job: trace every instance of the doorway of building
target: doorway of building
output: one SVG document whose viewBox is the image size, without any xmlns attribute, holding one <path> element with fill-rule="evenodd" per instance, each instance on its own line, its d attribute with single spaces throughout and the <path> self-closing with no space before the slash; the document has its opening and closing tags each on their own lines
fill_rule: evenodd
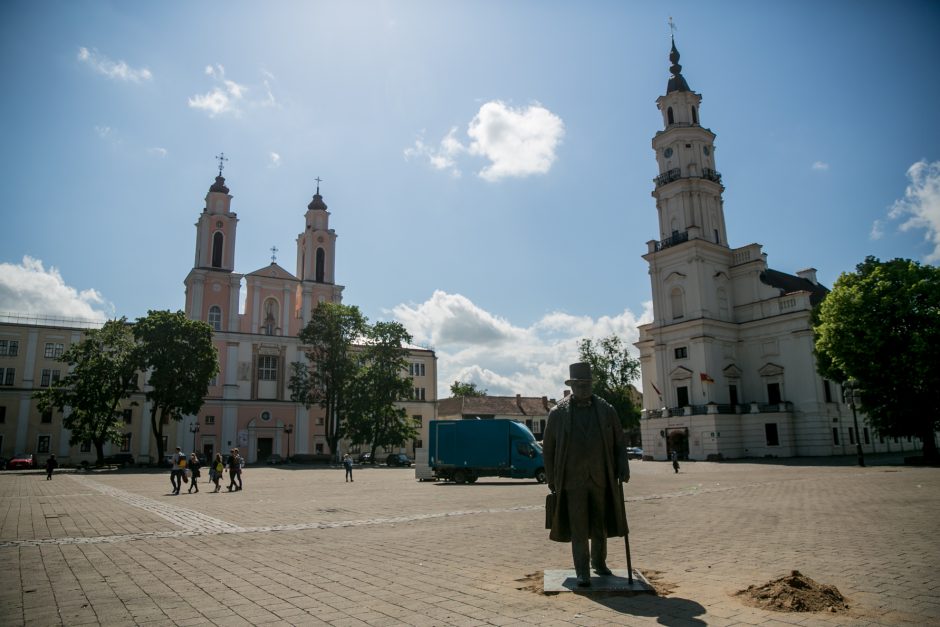
<svg viewBox="0 0 940 627">
<path fill-rule="evenodd" d="M 264 463 L 273 451 L 273 438 L 257 438 L 257 461 Z"/>
<path fill-rule="evenodd" d="M 207 443 L 203 442 L 203 455 L 207 463 L 211 462 L 214 458 L 215 451 L 214 450 L 214 443 Z"/>
<path fill-rule="evenodd" d="M 680 429 L 672 429 L 668 432 L 667 439 L 667 458 L 671 459 L 672 452 L 676 451 L 679 460 L 687 460 L 689 452 L 688 428 L 682 428 Z"/>
</svg>

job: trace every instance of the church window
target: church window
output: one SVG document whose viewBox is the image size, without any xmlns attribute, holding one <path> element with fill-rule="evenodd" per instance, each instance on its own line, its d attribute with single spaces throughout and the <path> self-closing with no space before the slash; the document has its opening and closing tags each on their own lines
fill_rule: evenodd
<svg viewBox="0 0 940 627">
<path fill-rule="evenodd" d="M 315 281 L 321 283 L 324 281 L 324 277 L 325 271 L 324 272 L 325 260 L 325 252 L 323 248 L 317 248 L 316 256 Z"/>
<path fill-rule="evenodd" d="M 16 356 L 18 352 L 18 340 L 0 340 L 0 356 Z"/>
<path fill-rule="evenodd" d="M 672 314 L 672 319 L 679 319 L 684 317 L 684 307 L 682 290 L 678 287 L 674 287 L 671 292 L 670 295 Z"/>
<path fill-rule="evenodd" d="M 833 402 L 833 399 L 831 390 L 831 386 L 829 380 L 823 379 L 823 383 L 825 402 L 829 403 Z"/>
<path fill-rule="evenodd" d="M 863 435 L 864 443 L 866 444 L 870 444 L 870 433 L 868 428 L 864 426 L 863 431 Z"/>
<path fill-rule="evenodd" d="M 279 309 L 277 301 L 272 298 L 270 298 L 265 301 L 264 307 L 265 317 L 263 321 L 262 332 L 266 335 L 275 335 L 277 328 L 278 311 Z"/>
<path fill-rule="evenodd" d="M 52 421 L 52 412 L 51 410 L 47 410 L 42 412 L 41 417 L 41 423 L 51 423 Z"/>
<path fill-rule="evenodd" d="M 695 106 L 691 106 L 691 112 L 692 120 L 693 124 L 698 124 L 697 111 Z"/>
<path fill-rule="evenodd" d="M 12 386 L 14 382 L 15 376 L 15 368 L 0 368 L 0 385 Z"/>
<path fill-rule="evenodd" d="M 767 446 L 779 446 L 779 438 L 777 424 L 775 423 L 765 423 L 765 430 L 766 442 Z"/>
<path fill-rule="evenodd" d="M 669 125 L 675 124 L 674 123 L 674 115 L 672 107 L 668 107 L 667 110 L 667 120 Z"/>
<path fill-rule="evenodd" d="M 53 343 L 45 343 L 44 352 L 44 358 L 52 358 L 56 359 L 62 356 L 64 349 L 64 345 L 61 343 Z"/>
<path fill-rule="evenodd" d="M 833 426 L 832 431 L 833 441 L 833 445 L 839 445 L 839 441 L 838 428 Z"/>
<path fill-rule="evenodd" d="M 222 314 L 220 306 L 212 305 L 208 312 L 208 324 L 216 331 L 221 331 L 221 326 Z"/>
<path fill-rule="evenodd" d="M 853 427 L 849 427 L 848 429 L 849 439 L 849 444 L 854 446 L 855 442 L 855 433 Z"/>
<path fill-rule="evenodd" d="M 718 229 L 714 229 L 713 231 L 715 243 L 720 244 L 720 237 Z"/>
<path fill-rule="evenodd" d="M 674 349 L 674 354 L 676 359 L 684 359 L 688 357 L 687 347 L 683 346 L 682 347 L 678 347 Z"/>
<path fill-rule="evenodd" d="M 126 433 L 122 435 L 120 447 L 120 452 L 130 452 L 131 448 L 131 444 L 132 434 L 130 433 Z"/>
<path fill-rule="evenodd" d="M 277 381 L 277 357 L 275 356 L 261 355 L 263 356 L 259 356 L 258 365 L 258 379 L 262 381 Z"/>
<path fill-rule="evenodd" d="M 47 435 L 41 435 L 38 437 L 37 450 L 38 453 L 48 453 L 50 450 L 50 444 L 51 436 Z"/>
<path fill-rule="evenodd" d="M 689 394 L 687 386 L 679 386 L 676 388 L 677 398 L 677 407 L 684 407 L 689 405 Z"/>
<path fill-rule="evenodd" d="M 414 362 L 409 364 L 409 376 L 425 376 L 426 372 L 426 365 L 422 362 Z"/>
<path fill-rule="evenodd" d="M 222 266 L 223 243 L 224 239 L 223 233 L 221 231 L 217 231 L 213 236 L 212 257 L 211 266 L 217 268 L 221 268 Z"/>
<path fill-rule="evenodd" d="M 738 393 L 736 385 L 729 385 L 729 403 L 733 406 L 738 405 Z"/>
<path fill-rule="evenodd" d="M 767 383 L 768 404 L 778 404 L 782 402 L 780 387 L 779 383 L 773 382 L 775 383 Z"/>
</svg>

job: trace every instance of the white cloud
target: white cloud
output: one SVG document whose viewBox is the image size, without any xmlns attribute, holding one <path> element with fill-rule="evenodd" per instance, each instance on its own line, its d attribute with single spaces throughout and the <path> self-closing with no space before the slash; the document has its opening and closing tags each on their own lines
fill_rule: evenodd
<svg viewBox="0 0 940 627">
<path fill-rule="evenodd" d="M 138 83 L 152 79 L 152 73 L 146 68 L 135 69 L 131 67 L 124 61 L 113 61 L 104 55 L 84 47 L 80 47 L 77 57 L 80 62 L 84 63 L 99 73 L 113 79 Z"/>
<path fill-rule="evenodd" d="M 0 311 L 38 316 L 48 316 L 103 321 L 113 316 L 114 307 L 95 289 L 78 290 L 66 284 L 58 269 L 54 267 L 44 269 L 42 261 L 25 255 L 21 264 L 0 263 Z"/>
<path fill-rule="evenodd" d="M 113 129 L 108 126 L 100 126 L 96 125 L 94 128 L 95 132 L 100 138 L 105 139 L 113 136 Z"/>
<path fill-rule="evenodd" d="M 167 149 L 160 147 L 153 147 L 148 149 L 148 153 L 155 155 L 161 158 L 165 158 L 168 153 Z"/>
<path fill-rule="evenodd" d="M 275 152 L 270 152 L 269 155 L 270 162 L 269 167 L 271 168 L 275 168 L 279 167 L 281 162 L 281 158 L 279 154 Z"/>
<path fill-rule="evenodd" d="M 205 111 L 212 117 L 223 114 L 241 115 L 243 108 L 278 108 L 279 104 L 274 95 L 272 87 L 275 77 L 269 72 L 261 69 L 262 79 L 260 83 L 250 87 L 246 85 L 227 78 L 225 68 L 220 64 L 205 66 L 204 73 L 214 82 L 214 86 L 204 94 L 196 94 L 188 99 L 188 105 L 192 108 Z M 261 98 L 249 99 L 249 93 L 264 94 Z"/>
<path fill-rule="evenodd" d="M 473 140 L 469 148 L 471 153 L 484 155 L 492 162 L 480 171 L 479 175 L 486 180 L 495 181 L 505 177 L 521 177 L 548 172 L 556 158 L 556 150 L 564 134 L 564 124 L 562 119 L 540 105 L 534 104 L 522 109 L 514 109 L 499 101 L 492 101 L 484 104 L 469 125 L 468 134 Z"/>
<path fill-rule="evenodd" d="M 204 72 L 218 84 L 205 94 L 192 96 L 188 100 L 188 104 L 191 108 L 200 109 L 208 112 L 211 118 L 223 113 L 232 113 L 236 115 L 240 113 L 239 104 L 243 99 L 248 88 L 234 81 L 225 78 L 225 68 L 220 64 L 213 66 L 206 66 Z"/>
<path fill-rule="evenodd" d="M 925 240 L 934 247 L 924 260 L 931 264 L 940 261 L 940 161 L 929 163 L 925 159 L 911 165 L 907 172 L 910 183 L 906 188 L 904 198 L 898 200 L 893 204 L 888 217 L 893 220 L 905 219 L 899 228 L 903 232 L 915 229 L 923 229 Z"/>
<path fill-rule="evenodd" d="M 812 165 L 812 169 L 816 171 L 828 171 L 830 167 L 828 163 L 821 161 L 815 161 Z"/>
<path fill-rule="evenodd" d="M 870 240 L 877 240 L 881 239 L 884 235 L 884 223 L 882 219 L 878 219 L 873 222 L 872 227 L 870 234 Z"/>
<path fill-rule="evenodd" d="M 425 157 L 432 168 L 439 170 L 449 170 L 450 174 L 456 178 L 460 177 L 461 173 L 456 163 L 456 156 L 467 150 L 456 137 L 457 127 L 453 127 L 441 141 L 436 148 L 425 143 L 422 135 L 416 140 L 414 146 L 407 148 L 403 151 L 406 159 Z"/>
<path fill-rule="evenodd" d="M 563 391 L 569 364 L 577 361 L 577 343 L 583 337 L 600 338 L 616 333 L 629 345 L 638 339 L 637 325 L 651 320 L 651 303 L 644 304 L 644 312 L 638 319 L 629 309 L 616 316 L 605 316 L 595 319 L 585 316 L 574 316 L 561 312 L 550 313 L 529 327 L 515 326 L 505 319 L 481 309 L 464 296 L 436 290 L 426 302 L 415 305 L 400 304 L 391 311 L 392 315 L 408 329 L 416 343 L 434 346 L 438 359 L 439 396 L 446 397 L 451 383 L 456 380 L 472 382 L 496 395 L 516 395 L 560 397 Z"/>
<path fill-rule="evenodd" d="M 425 143 L 422 132 L 413 146 L 404 150 L 404 158 L 424 157 L 433 169 L 449 171 L 452 176 L 459 177 L 458 157 L 462 155 L 482 156 L 491 162 L 478 173 L 481 178 L 490 181 L 496 181 L 508 177 L 520 177 L 548 173 L 557 156 L 556 151 L 565 133 L 564 123 L 559 117 L 537 103 L 524 108 L 515 109 L 499 101 L 491 101 L 483 104 L 468 125 L 467 131 L 468 141 L 466 145 L 457 137 L 458 127 L 453 127 L 436 146 Z"/>
</svg>

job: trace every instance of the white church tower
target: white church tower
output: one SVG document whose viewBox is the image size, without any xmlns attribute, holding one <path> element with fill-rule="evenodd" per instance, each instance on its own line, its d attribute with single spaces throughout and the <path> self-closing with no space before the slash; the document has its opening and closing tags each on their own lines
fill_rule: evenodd
<svg viewBox="0 0 940 627">
<path fill-rule="evenodd" d="M 788 274 L 771 269 L 759 243 L 732 249 L 728 241 L 722 196 L 724 189 L 715 161 L 715 133 L 702 126 L 700 95 L 691 90 L 681 71 L 680 56 L 673 40 L 670 56 L 671 65 L 666 94 L 657 99 L 664 128 L 651 140 L 659 168 L 652 195 L 656 200 L 659 228 L 658 239 L 649 241 L 644 259 L 648 262 L 652 291 L 654 320 L 640 328 L 638 347 L 641 355 L 644 407 L 641 429 L 645 453 L 664 460 L 673 450 L 690 459 L 840 454 L 858 434 L 843 433 L 837 386 L 816 375 L 810 311 L 829 291 L 817 283 L 814 268 Z"/>
</svg>

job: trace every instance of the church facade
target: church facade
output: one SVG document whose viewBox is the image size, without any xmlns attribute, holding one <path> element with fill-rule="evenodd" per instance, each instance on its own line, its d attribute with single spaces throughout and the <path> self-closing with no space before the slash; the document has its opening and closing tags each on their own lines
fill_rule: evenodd
<svg viewBox="0 0 940 627">
<path fill-rule="evenodd" d="M 289 382 L 292 363 L 307 361 L 298 336 L 319 302 L 341 303 L 343 287 L 335 282 L 336 233 L 329 225 L 330 214 L 318 188 L 303 217 L 303 227 L 296 239 L 295 274 L 274 263 L 243 275 L 235 272 L 235 248 L 239 218 L 232 210 L 233 199 L 220 172 L 205 198 L 205 205 L 197 220 L 194 263 L 185 280 L 185 312 L 189 318 L 207 322 L 213 329 L 213 342 L 218 352 L 219 369 L 198 414 L 164 425 L 165 451 L 178 446 L 203 453 L 206 457 L 238 447 L 248 462 L 261 462 L 274 455 L 326 460 L 330 456 L 323 410 L 317 406 L 307 408 L 290 400 Z M 63 375 L 67 367 L 56 359 L 70 346 L 82 339 L 85 329 L 73 322 L 16 317 L 0 321 L 0 457 L 29 451 L 43 460 L 52 452 L 65 464 L 93 463 L 95 453 L 87 443 L 71 446 L 60 413 L 40 412 L 31 396 Z M 402 373 L 413 380 L 413 395 L 400 403 L 422 433 L 427 431 L 427 423 L 436 417 L 437 362 L 433 350 L 409 345 L 408 372 Z M 138 462 L 156 462 L 157 449 L 149 421 L 150 407 L 141 393 L 134 396 L 123 411 L 125 436 L 106 448 L 105 454 L 131 453 Z M 423 444 L 421 436 L 394 451 L 413 455 Z M 244 308 L 240 307 L 240 290 L 245 289 Z M 349 445 L 341 442 L 343 453 Z"/>
<path fill-rule="evenodd" d="M 829 291 L 817 282 L 815 269 L 809 268 L 792 274 L 772 269 L 760 244 L 732 247 L 728 241 L 722 195 L 724 188 L 715 160 L 715 134 L 703 125 L 700 115 L 701 96 L 690 89 L 681 71 L 674 41 L 670 56 L 672 66 L 666 94 L 656 100 L 664 126 L 651 140 L 659 170 L 654 189 L 659 227 L 658 239 L 648 241 L 646 255 L 652 288 L 653 321 L 641 326 L 638 340 L 643 386 L 642 438 L 645 455 L 666 460 L 674 449 L 680 457 L 699 460 L 748 457 L 826 456 L 854 453 L 859 438 L 867 452 L 919 449 L 919 442 L 877 437 L 861 419 L 856 433 L 850 409 L 842 402 L 841 386 L 818 376 L 813 350 L 812 309 Z"/>
</svg>

